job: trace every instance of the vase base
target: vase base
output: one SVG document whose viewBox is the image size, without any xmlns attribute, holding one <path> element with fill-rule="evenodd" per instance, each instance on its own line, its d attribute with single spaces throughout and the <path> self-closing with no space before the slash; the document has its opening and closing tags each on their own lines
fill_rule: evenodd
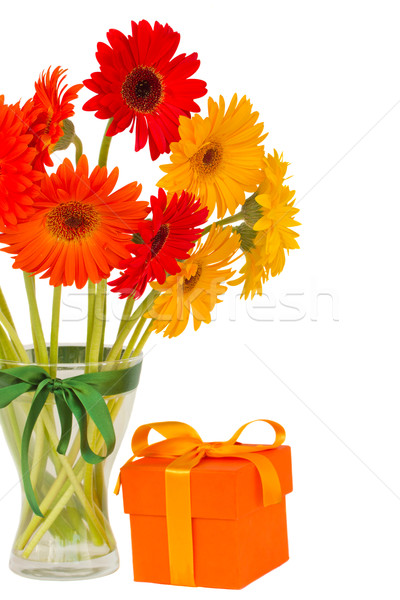
<svg viewBox="0 0 400 600">
<path fill-rule="evenodd" d="M 116 571 L 119 567 L 119 557 L 116 549 L 108 555 L 84 561 L 72 562 L 44 562 L 34 561 L 22 558 L 12 553 L 10 558 L 9 567 L 15 573 L 26 578 L 46 580 L 80 580 L 96 578 L 108 575 Z"/>
</svg>

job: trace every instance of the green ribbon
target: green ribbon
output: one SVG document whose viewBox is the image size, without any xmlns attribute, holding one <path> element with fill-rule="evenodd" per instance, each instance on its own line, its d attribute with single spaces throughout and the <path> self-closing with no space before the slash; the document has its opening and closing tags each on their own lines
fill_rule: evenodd
<svg viewBox="0 0 400 600">
<path fill-rule="evenodd" d="M 113 424 L 104 396 L 117 395 L 136 389 L 140 377 L 141 363 L 127 369 L 90 373 L 64 379 L 51 378 L 43 368 L 33 365 L 0 370 L 0 408 L 4 408 L 21 395 L 28 392 L 35 392 L 22 435 L 21 450 L 21 461 L 22 479 L 27 500 L 36 515 L 43 517 L 34 493 L 29 470 L 29 446 L 34 427 L 49 395 L 53 393 L 61 425 L 61 435 L 57 449 L 58 453 L 65 455 L 71 438 L 73 415 L 79 425 L 81 455 L 88 464 L 98 464 L 111 454 L 114 449 L 116 440 Z M 106 455 L 102 456 L 93 452 L 89 445 L 87 434 L 88 415 L 91 418 L 104 440 L 106 447 Z"/>
</svg>

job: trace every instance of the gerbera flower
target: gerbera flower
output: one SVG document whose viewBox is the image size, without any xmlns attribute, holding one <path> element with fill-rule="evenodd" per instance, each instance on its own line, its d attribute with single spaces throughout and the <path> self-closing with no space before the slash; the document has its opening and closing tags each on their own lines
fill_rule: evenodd
<svg viewBox="0 0 400 600">
<path fill-rule="evenodd" d="M 43 169 L 43 165 L 54 166 L 49 154 L 54 146 L 63 135 L 63 121 L 74 115 L 74 107 L 72 101 L 76 99 L 79 91 L 83 86 L 82 84 L 75 85 L 69 88 L 65 85 L 61 87 L 65 77 L 66 70 L 56 67 L 53 72 L 49 69 L 41 75 L 35 85 L 36 92 L 33 98 L 26 103 L 23 108 L 25 122 L 29 124 L 29 132 L 33 134 L 32 144 L 38 149 L 38 155 L 35 161 L 35 167 Z"/>
<path fill-rule="evenodd" d="M 109 284 L 114 286 L 112 291 L 120 293 L 120 298 L 125 298 L 132 295 L 137 299 L 143 294 L 148 282 L 156 279 L 161 285 L 165 282 L 166 272 L 172 275 L 181 271 L 177 260 L 183 260 L 189 257 L 188 252 L 195 244 L 202 232 L 198 227 L 207 221 L 208 213 L 207 208 L 201 208 L 200 202 L 195 200 L 195 197 L 184 192 L 178 197 L 175 193 L 167 207 L 167 197 L 165 191 L 160 189 L 157 197 L 151 196 L 152 221 L 146 221 L 139 224 L 138 233 L 142 243 L 131 243 L 128 248 L 134 256 L 122 262 L 120 268 L 124 270 L 119 278 Z"/>
<path fill-rule="evenodd" d="M 37 153 L 34 148 L 29 147 L 32 140 L 32 135 L 26 134 L 22 112 L 18 104 L 11 106 L 4 104 L 4 96 L 0 96 L 0 229 L 4 230 L 5 226 L 14 226 L 20 220 L 28 217 L 32 210 L 33 201 L 38 192 L 36 183 L 43 175 L 32 168 L 32 163 Z"/>
<path fill-rule="evenodd" d="M 110 46 L 99 42 L 96 56 L 100 66 L 100 72 L 93 73 L 90 79 L 84 81 L 84 85 L 96 95 L 83 106 L 84 110 L 96 111 L 95 115 L 101 119 L 114 118 L 107 132 L 107 136 L 112 136 L 130 127 L 131 134 L 136 126 L 136 137 L 135 150 L 139 151 L 149 142 L 151 158 L 155 160 L 161 153 L 169 152 L 170 143 L 178 139 L 179 115 L 187 115 L 200 110 L 194 99 L 204 96 L 207 92 L 205 81 L 190 78 L 197 70 L 200 64 L 196 53 L 189 55 L 181 54 L 173 58 L 180 40 L 180 35 L 172 30 L 170 26 L 156 22 L 153 29 L 147 21 L 143 20 L 138 23 L 131 22 L 132 34 L 127 37 L 117 30 L 111 29 L 107 35 Z"/>
<path fill-rule="evenodd" d="M 132 230 L 137 229 L 139 222 L 148 215 L 147 203 L 137 201 L 142 187 L 135 182 L 127 185 L 112 194 L 118 178 L 118 169 L 114 169 L 108 176 L 106 168 L 96 167 L 89 176 L 87 158 L 83 154 L 75 171 L 71 162 L 66 158 L 55 173 L 49 176 L 46 174 L 42 180 L 40 196 L 35 200 L 35 212 L 27 222 L 18 224 L 15 229 L 0 236 L 0 241 L 8 245 L 3 250 L 13 255 L 15 259 L 13 267 L 34 274 L 42 273 L 42 278 L 50 278 L 50 284 L 54 286 L 75 284 L 82 289 L 89 279 L 95 284 L 109 277 L 112 268 L 117 267 L 123 259 L 130 257 L 125 245 L 130 239 Z"/>
<path fill-rule="evenodd" d="M 260 218 L 253 225 L 253 230 L 259 232 L 255 240 L 255 245 L 264 245 L 267 268 L 271 275 L 275 276 L 283 270 L 285 263 L 285 251 L 300 248 L 296 238 L 300 235 L 291 228 L 301 224 L 293 218 L 300 210 L 294 207 L 294 201 L 295 191 L 283 184 L 288 164 L 283 162 L 283 156 L 278 154 L 275 149 L 274 156 L 269 154 L 265 161 L 265 180 L 261 188 L 261 193 L 257 194 L 255 199 L 259 207 Z"/>
<path fill-rule="evenodd" d="M 268 279 L 268 275 L 267 260 L 263 244 L 254 244 L 258 235 L 253 229 L 248 227 L 244 222 L 240 226 L 234 229 L 239 233 L 241 240 L 241 249 L 245 258 L 245 263 L 239 271 L 240 275 L 238 279 L 229 281 L 229 285 L 233 286 L 238 285 L 243 283 L 243 287 L 241 297 L 247 299 L 250 295 L 253 300 L 254 294 L 262 295 L 262 286 Z"/>
<path fill-rule="evenodd" d="M 240 271 L 241 275 L 237 280 L 230 282 L 231 286 L 244 283 L 242 296 L 253 298 L 255 294 L 262 295 L 262 286 L 270 276 L 276 276 L 283 270 L 285 263 L 285 252 L 299 247 L 296 238 L 300 235 L 291 228 L 301 224 L 293 219 L 298 210 L 294 205 L 294 198 L 295 192 L 290 190 L 288 186 L 284 185 L 288 164 L 275 150 L 273 156 L 269 154 L 265 161 L 265 177 L 256 194 L 247 199 L 241 211 L 245 221 L 237 230 L 241 235 L 241 246 L 244 252 L 246 262 Z"/>
<path fill-rule="evenodd" d="M 185 330 L 191 312 L 193 316 L 194 330 L 198 329 L 202 322 L 209 323 L 211 319 L 211 313 L 217 302 L 220 302 L 219 296 L 228 289 L 221 283 L 231 278 L 234 273 L 229 267 L 240 244 L 240 236 L 229 226 L 224 229 L 213 225 L 205 243 L 198 243 L 195 249 L 187 260 L 181 264 L 181 271 L 176 275 L 169 276 L 163 285 L 153 283 L 152 288 L 163 293 L 156 299 L 152 308 L 146 315 L 154 319 L 153 328 L 157 333 L 165 329 L 164 336 L 173 337 L 177 336 Z"/>
<path fill-rule="evenodd" d="M 264 148 L 260 144 L 267 134 L 262 136 L 263 123 L 257 123 L 258 112 L 251 112 L 252 106 L 245 96 L 238 102 L 236 93 L 225 113 L 225 100 L 220 96 L 219 105 L 210 98 L 208 102 L 209 117 L 205 118 L 196 115 L 190 119 L 181 117 L 179 131 L 181 141 L 171 144 L 171 164 L 160 166 L 167 174 L 156 184 L 172 192 L 184 189 L 200 198 L 212 214 L 216 205 L 219 218 L 223 217 L 227 210 L 233 215 L 239 205 L 245 202 L 245 192 L 254 192 L 265 177 L 262 171 L 263 166 Z"/>
</svg>

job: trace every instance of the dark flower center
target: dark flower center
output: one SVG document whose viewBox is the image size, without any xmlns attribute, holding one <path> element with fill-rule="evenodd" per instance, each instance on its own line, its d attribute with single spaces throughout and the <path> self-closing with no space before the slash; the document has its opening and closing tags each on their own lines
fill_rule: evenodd
<svg viewBox="0 0 400 600">
<path fill-rule="evenodd" d="M 151 91 L 151 83 L 147 80 L 142 80 L 137 83 L 135 89 L 136 96 L 140 97 L 141 98 L 146 98 L 150 95 Z"/>
<path fill-rule="evenodd" d="M 81 227 L 84 222 L 84 220 L 83 215 L 79 214 L 75 215 L 72 214 L 72 215 L 65 218 L 64 222 L 67 227 L 75 229 Z"/>
<path fill-rule="evenodd" d="M 152 239 L 151 252 L 152 258 L 160 252 L 164 245 L 168 237 L 169 231 L 169 224 L 162 224 L 156 235 Z"/>
<path fill-rule="evenodd" d="M 128 107 L 140 113 L 152 113 L 161 102 L 164 96 L 164 88 L 162 78 L 152 67 L 140 66 L 136 66 L 127 76 L 121 88 L 121 94 Z"/>
<path fill-rule="evenodd" d="M 215 172 L 222 160 L 223 154 L 222 146 L 217 142 L 209 142 L 200 148 L 190 160 L 192 165 L 199 174 L 205 175 L 209 175 Z"/>
<path fill-rule="evenodd" d="M 202 272 L 202 268 L 200 264 L 198 264 L 196 273 L 188 279 L 185 279 L 183 286 L 183 290 L 184 294 L 191 292 L 196 286 L 201 276 Z"/>
<path fill-rule="evenodd" d="M 205 153 L 203 156 L 203 164 L 209 166 L 207 165 L 212 165 L 215 161 L 217 152 L 215 148 L 209 148 Z"/>
<path fill-rule="evenodd" d="M 95 230 L 100 220 L 99 214 L 92 205 L 82 203 L 75 201 L 59 204 L 50 211 L 47 217 L 46 225 L 51 234 L 58 239 L 65 241 L 69 241 L 78 240 L 88 236 Z"/>
<path fill-rule="evenodd" d="M 52 122 L 52 118 L 49 116 L 46 122 L 45 131 L 44 129 L 44 134 L 48 134 L 49 133 Z"/>
</svg>

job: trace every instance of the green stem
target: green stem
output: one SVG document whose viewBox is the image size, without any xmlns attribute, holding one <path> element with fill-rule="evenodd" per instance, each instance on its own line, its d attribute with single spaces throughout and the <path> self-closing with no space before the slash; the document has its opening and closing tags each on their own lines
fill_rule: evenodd
<svg viewBox="0 0 400 600">
<path fill-rule="evenodd" d="M 89 350 L 90 352 L 92 334 L 94 319 L 94 313 L 96 293 L 96 285 L 89 280 L 88 287 L 88 313 L 87 330 L 86 345 L 85 362 L 87 363 L 89 360 Z"/>
<path fill-rule="evenodd" d="M 0 322 L 8 334 L 15 347 L 21 361 L 23 362 L 30 363 L 29 358 L 25 350 L 25 349 L 20 340 L 17 333 L 3 313 L 0 310 Z"/>
<path fill-rule="evenodd" d="M 2 409 L 0 416 L 6 437 L 11 449 L 14 448 L 16 452 L 15 456 L 19 461 L 21 449 L 21 437 L 14 406 L 11 402 L 8 406 Z M 0 324 L 0 358 L 5 359 L 18 360 L 17 353 L 8 338 L 2 326 Z M 8 432 L 7 421 L 8 416 L 8 425 L 10 426 L 10 430 Z"/>
<path fill-rule="evenodd" d="M 3 427 L 3 430 L 13 456 L 16 461 L 20 462 L 21 450 L 21 435 L 17 417 L 13 403 L 10 403 L 8 406 L 3 408 L 0 412 L 0 420 Z M 3 359 L 8 357 L 2 356 Z"/>
<path fill-rule="evenodd" d="M 71 484 L 67 482 L 65 489 L 62 489 L 67 478 L 67 473 L 65 469 L 60 466 L 62 462 L 57 466 L 56 464 L 56 471 L 58 475 L 45 497 L 39 506 L 41 513 L 45 516 L 61 489 L 63 494 L 65 490 L 71 488 Z M 43 518 L 36 515 L 33 515 L 29 524 L 22 533 L 16 543 L 17 550 L 21 550 L 24 548 L 37 527 L 43 522 Z M 69 453 L 68 458 L 70 465 L 74 463 L 78 454 L 80 445 L 79 442 L 79 437 L 76 437 Z M 47 431 L 47 435 L 49 442 L 49 446 L 54 450 L 49 435 Z M 59 461 L 59 455 L 55 451 L 55 455 Z"/>
<path fill-rule="evenodd" d="M 107 165 L 109 150 L 112 138 L 112 137 L 107 136 L 106 134 L 112 121 L 112 117 L 108 122 L 105 131 L 101 145 L 100 150 L 98 164 L 101 168 Z"/>
<path fill-rule="evenodd" d="M 36 362 L 46 365 L 48 364 L 48 357 L 47 348 L 43 332 L 36 298 L 34 282 L 34 278 L 27 273 L 24 272 L 24 280 L 28 299 L 31 321 L 32 332 L 36 357 Z"/>
<path fill-rule="evenodd" d="M 99 359 L 100 363 L 103 360 L 104 356 L 104 347 L 105 335 L 107 315 L 107 282 L 108 281 L 104 280 L 104 297 L 103 306 L 102 323 L 102 327 L 100 343 L 99 354 Z"/>
<path fill-rule="evenodd" d="M 122 316 L 121 317 L 118 333 L 119 334 L 130 317 L 131 316 L 134 304 L 135 301 L 134 296 L 129 296 L 126 300 Z"/>
<path fill-rule="evenodd" d="M 81 139 L 75 134 L 73 138 L 73 142 L 75 146 L 76 151 L 75 156 L 76 163 L 78 163 L 78 162 L 81 157 L 83 153 L 83 147 Z"/>
<path fill-rule="evenodd" d="M 78 510 L 74 507 L 67 506 L 66 509 L 67 516 L 70 522 L 69 527 L 71 523 L 75 531 L 82 539 L 85 535 L 86 530 L 84 524 L 84 523 Z M 88 557 L 89 559 L 89 554 Z"/>
<path fill-rule="evenodd" d="M 146 317 L 141 317 L 141 318 L 136 326 L 133 334 L 131 338 L 123 355 L 124 360 L 125 359 L 130 357 L 140 334 L 146 321 Z"/>
<path fill-rule="evenodd" d="M 5 316 L 15 330 L 15 326 L 8 306 L 4 295 L 0 286 L 0 310 Z"/>
<path fill-rule="evenodd" d="M 36 435 L 30 476 L 33 489 L 36 489 L 36 487 L 43 469 L 47 460 L 47 456 L 44 455 L 45 443 L 44 445 L 45 439 L 43 420 L 40 418 L 37 422 L 35 427 Z"/>
<path fill-rule="evenodd" d="M 105 532 L 95 513 L 80 484 L 80 478 L 77 477 L 67 457 L 63 455 L 60 455 L 60 461 L 65 470 L 73 488 L 75 491 L 77 496 L 88 516 L 100 535 L 107 541 Z M 51 442 L 55 448 L 58 444 L 57 434 L 49 417 L 45 411 L 43 412 L 44 423 L 49 433 Z"/>
<path fill-rule="evenodd" d="M 243 216 L 240 211 L 239 213 L 233 215 L 229 217 L 227 217 L 212 224 L 203 229 L 203 231 L 202 235 L 208 234 L 210 230 L 213 225 L 223 226 L 232 223 L 242 220 L 243 220 Z"/>
<path fill-rule="evenodd" d="M 154 320 L 155 319 L 152 319 L 149 324 L 139 342 L 133 354 L 134 357 L 139 356 L 143 349 L 145 344 L 150 336 L 152 331 L 152 327 Z"/>
<path fill-rule="evenodd" d="M 68 502 L 75 490 L 74 486 L 69 482 L 66 481 L 68 475 L 64 467 L 57 477 L 48 493 L 41 503 L 39 508 L 46 518 L 46 522 L 35 514 L 17 542 L 17 549 L 22 550 L 26 545 L 33 534 L 35 534 L 29 545 L 29 555 L 41 538 L 51 526 Z M 74 475 L 79 482 L 82 478 L 87 464 L 81 456 L 76 462 L 73 468 Z M 114 424 L 123 403 L 123 397 L 114 399 L 111 407 L 109 408 L 112 421 Z M 79 450 L 80 443 L 79 435 L 75 438 L 68 457 L 70 465 L 74 463 Z M 93 448 L 96 453 L 100 452 L 104 443 L 100 435 L 97 438 Z M 54 502 L 56 503 L 50 513 L 46 514 L 51 506 Z M 57 499 L 60 492 L 61 498 Z"/>
<path fill-rule="evenodd" d="M 84 480 L 83 487 L 85 495 L 89 502 L 91 506 L 95 509 L 93 483 L 94 485 L 93 478 L 94 465 L 86 464 L 83 479 Z M 93 540 L 94 545 L 100 546 L 103 544 L 103 540 L 101 536 L 99 536 L 95 526 L 90 519 L 88 522 L 89 529 Z"/>
<path fill-rule="evenodd" d="M 109 362 L 119 359 L 121 354 L 124 342 L 135 324 L 151 307 L 155 299 L 159 296 L 160 292 L 152 290 L 142 303 L 139 306 L 127 322 L 119 334 L 107 358 Z"/>
<path fill-rule="evenodd" d="M 97 286 L 94 309 L 94 319 L 92 329 L 92 333 L 88 357 L 89 358 L 88 363 L 97 363 L 99 360 L 99 354 L 103 332 L 104 310 L 104 306 L 107 282 L 106 280 L 102 280 Z"/>
<path fill-rule="evenodd" d="M 50 374 L 52 377 L 56 377 L 58 358 L 58 348 L 59 334 L 60 314 L 61 300 L 62 290 L 62 286 L 57 286 L 59 287 L 54 287 L 53 296 L 52 318 L 51 327 L 50 350 Z"/>
<path fill-rule="evenodd" d="M 5 332 L 2 326 L 0 326 L 0 359 L 3 359 L 9 356 L 9 353 L 6 346 L 5 345 L 5 339 L 11 347 L 11 345 Z"/>
<path fill-rule="evenodd" d="M 61 497 L 56 504 L 49 514 L 38 529 L 26 547 L 23 553 L 23 558 L 28 558 L 45 533 L 47 532 L 60 514 L 74 493 L 74 489 L 71 485 L 67 490 Z M 79 479 L 81 479 L 83 472 L 83 468 L 78 475 Z"/>
<path fill-rule="evenodd" d="M 3 354 L 3 358 L 15 361 L 18 361 L 18 356 L 16 351 L 13 345 L 10 341 L 2 325 L 0 325 L 0 344 Z"/>
</svg>

